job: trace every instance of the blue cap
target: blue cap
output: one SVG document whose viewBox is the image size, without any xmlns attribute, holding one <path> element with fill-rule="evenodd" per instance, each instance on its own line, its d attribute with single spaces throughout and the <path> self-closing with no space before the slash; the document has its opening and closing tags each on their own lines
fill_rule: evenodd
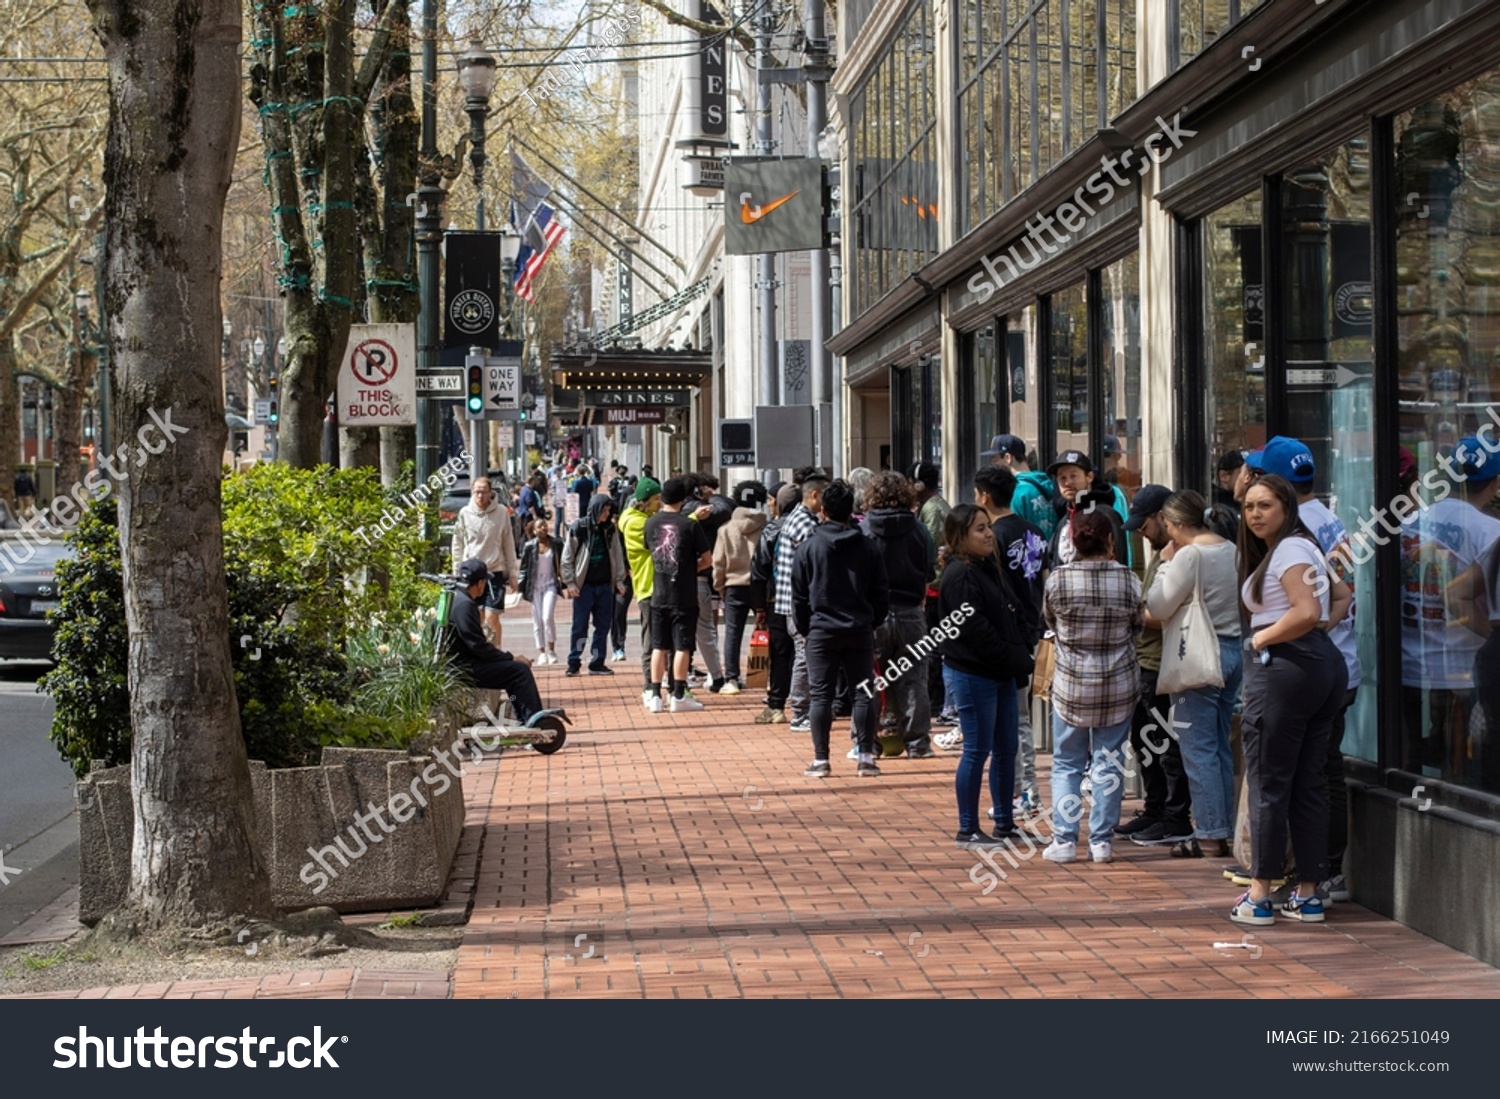
<svg viewBox="0 0 1500 1099">
<path fill-rule="evenodd" d="M 1454 462 L 1463 473 L 1465 481 L 1485 481 L 1500 475 L 1500 455 L 1490 449 L 1474 434 L 1458 440 L 1453 453 Z"/>
<path fill-rule="evenodd" d="M 1249 466 L 1264 473 L 1278 475 L 1294 484 L 1308 484 L 1315 478 L 1315 463 L 1310 451 L 1299 439 L 1275 435 L 1261 450 L 1251 453 L 1245 460 Z"/>
</svg>

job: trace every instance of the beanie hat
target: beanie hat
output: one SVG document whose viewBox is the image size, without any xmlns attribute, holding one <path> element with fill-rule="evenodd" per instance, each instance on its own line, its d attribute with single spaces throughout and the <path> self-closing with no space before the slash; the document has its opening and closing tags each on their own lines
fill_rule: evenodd
<svg viewBox="0 0 1500 1099">
<path fill-rule="evenodd" d="M 634 499 L 638 502 L 644 502 L 661 492 L 661 487 L 655 480 L 648 476 L 643 476 L 638 480 L 634 492 Z"/>
</svg>

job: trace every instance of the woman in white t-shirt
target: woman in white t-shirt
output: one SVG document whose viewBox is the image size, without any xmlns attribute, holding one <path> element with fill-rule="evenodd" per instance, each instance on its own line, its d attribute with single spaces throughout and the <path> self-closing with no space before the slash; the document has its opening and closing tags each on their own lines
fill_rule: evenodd
<svg viewBox="0 0 1500 1099">
<path fill-rule="evenodd" d="M 1291 484 L 1277 475 L 1261 475 L 1246 492 L 1239 538 L 1241 599 L 1251 630 L 1246 653 L 1242 729 L 1252 841 L 1251 885 L 1229 914 L 1233 921 L 1261 926 L 1276 922 L 1270 897 L 1272 880 L 1281 877 L 1289 828 L 1300 881 L 1280 910 L 1287 917 L 1318 923 L 1325 918 L 1316 890 L 1326 863 L 1328 803 L 1324 772 L 1327 740 L 1348 688 L 1346 663 L 1325 632 L 1331 619 L 1329 568 L 1314 537 L 1298 519 L 1298 505 Z"/>
</svg>

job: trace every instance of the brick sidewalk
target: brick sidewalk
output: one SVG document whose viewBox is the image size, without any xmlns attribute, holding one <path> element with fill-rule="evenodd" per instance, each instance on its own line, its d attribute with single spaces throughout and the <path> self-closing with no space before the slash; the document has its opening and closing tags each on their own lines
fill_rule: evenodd
<svg viewBox="0 0 1500 1099">
<path fill-rule="evenodd" d="M 474 768 L 465 784 L 469 813 L 454 884 L 475 891 L 455 973 L 337 970 L 53 993 L 46 998 L 298 998 L 983 997 L 1355 998 L 1500 996 L 1499 971 L 1354 904 L 1335 905 L 1326 924 L 1246 929 L 1224 916 L 1237 892 L 1219 873 L 1223 860 L 1174 860 L 1165 851 L 1118 842 L 1114 863 L 1055 865 L 1034 857 L 1013 866 L 995 855 L 1008 877 L 983 894 L 988 869 L 975 854 L 952 848 L 954 752 L 927 761 L 888 760 L 879 779 L 858 780 L 838 749 L 829 781 L 805 778 L 810 736 L 750 722 L 763 703 L 760 691 L 725 698 L 699 691 L 703 713 L 649 715 L 642 704 L 635 645 L 614 677 L 565 677 L 563 664 L 536 669 L 543 698 L 575 719 L 566 747 L 550 757 L 520 750 Z M 531 653 L 525 604 L 506 615 L 506 644 L 518 653 Z M 572 608 L 565 600 L 557 613 L 564 640 Z M 835 724 L 835 746 L 846 746 L 848 722 Z"/>
<path fill-rule="evenodd" d="M 989 868 L 952 844 L 954 752 L 926 761 L 884 760 L 880 779 L 858 780 L 846 758 L 848 721 L 835 723 L 834 778 L 819 781 L 800 774 L 811 754 L 810 735 L 750 722 L 764 702 L 760 691 L 725 698 L 698 691 L 703 713 L 649 715 L 641 705 L 638 663 L 632 657 L 611 677 L 565 678 L 561 665 L 537 669 L 544 701 L 565 706 L 577 724 L 557 755 L 507 754 L 499 766 L 471 916 L 454 978 L 455 997 L 1322 997 L 1500 996 L 1500 971 L 1353 904 L 1335 905 L 1326 924 L 1245 928 L 1226 919 L 1237 890 L 1219 874 L 1225 860 L 1176 860 L 1163 849 L 1117 843 L 1114 863 L 1051 865 L 1036 856 L 1013 867 L 996 855 L 1008 878 L 983 894 Z M 511 615 L 505 627 L 509 645 L 529 653 L 529 627 Z M 558 610 L 559 636 L 566 636 L 570 606 Z"/>
</svg>

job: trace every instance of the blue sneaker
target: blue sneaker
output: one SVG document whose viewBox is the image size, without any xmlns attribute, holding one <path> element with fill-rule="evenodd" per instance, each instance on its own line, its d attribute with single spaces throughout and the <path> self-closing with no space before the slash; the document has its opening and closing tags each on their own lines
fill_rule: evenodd
<svg viewBox="0 0 1500 1099">
<path fill-rule="evenodd" d="M 1268 897 L 1258 901 L 1252 901 L 1247 891 L 1236 903 L 1229 914 L 1229 918 L 1234 922 L 1258 926 L 1269 926 L 1275 923 L 1275 909 Z"/>
<path fill-rule="evenodd" d="M 1325 910 L 1323 902 L 1316 894 L 1303 898 L 1293 892 L 1279 910 L 1283 916 L 1305 922 L 1323 922 L 1325 918 Z"/>
</svg>

